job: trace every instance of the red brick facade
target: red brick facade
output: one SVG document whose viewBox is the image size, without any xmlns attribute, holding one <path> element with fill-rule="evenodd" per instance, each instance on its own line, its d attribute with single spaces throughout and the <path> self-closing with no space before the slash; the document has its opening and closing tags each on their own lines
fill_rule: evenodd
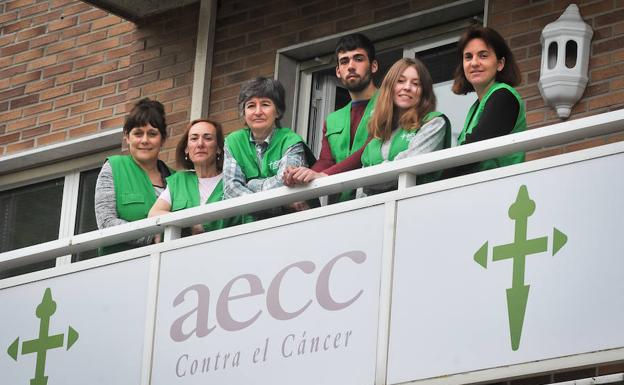
<svg viewBox="0 0 624 385">
<path fill-rule="evenodd" d="M 11 154 L 122 126 L 128 107 L 144 96 L 161 101 L 165 105 L 171 136 L 162 153 L 163 159 L 173 164 L 173 149 L 190 116 L 191 99 L 197 27 L 198 3 L 135 24 L 76 0 L 15 0 L 0 2 L 0 156 Z M 272 76 L 275 68 L 276 51 L 281 48 L 368 25 L 439 5 L 441 1 L 427 0 L 313 0 L 291 1 L 220 0 L 218 6 L 209 109 L 211 117 L 223 123 L 228 132 L 240 127 L 236 101 L 242 82 L 257 76 Z M 553 110 L 545 106 L 538 89 L 541 55 L 540 33 L 546 24 L 555 20 L 572 0 L 491 0 L 489 4 L 488 24 L 501 32 L 512 48 L 522 71 L 522 85 L 518 88 L 526 103 L 528 125 L 533 128 L 559 122 Z M 582 18 L 593 28 L 589 81 L 583 97 L 572 110 L 572 119 L 624 108 L 624 0 L 579 0 Z M 504 382 L 511 385 L 548 383 L 624 371 L 623 363 Z M 531 153 L 528 158 L 533 159 L 624 140 L 624 132 Z"/>
<path fill-rule="evenodd" d="M 185 124 L 189 117 L 197 25 L 197 5 L 188 7 L 162 17 L 153 17 L 136 25 L 80 1 L 66 0 L 35 1 L 31 0 L 19 0 L 0 3 L 0 155 L 6 155 L 122 126 L 127 107 L 143 96 L 157 99 L 165 105 L 171 133 L 178 133 Z M 175 144 L 173 140 L 168 142 L 162 157 L 168 159 Z"/>
<path fill-rule="evenodd" d="M 556 20 L 570 3 L 577 3 L 584 21 L 594 30 L 589 67 L 589 81 L 582 98 L 573 108 L 571 119 L 602 113 L 623 108 L 624 104 L 624 2 L 608 0 L 582 1 L 542 1 L 514 0 L 512 1 L 490 1 L 489 25 L 501 32 L 510 45 L 522 71 L 523 83 L 519 90 L 525 100 L 527 109 L 527 122 L 530 128 L 534 128 L 559 122 L 554 110 L 544 104 L 537 85 L 539 80 L 542 47 L 540 41 L 541 31 L 547 24 Z M 529 155 L 530 159 L 553 155 L 623 140 L 624 134 L 620 133 L 606 137 L 595 138 L 565 146 L 543 150 Z"/>
<path fill-rule="evenodd" d="M 210 115 L 223 123 L 227 132 L 239 128 L 241 124 L 236 107 L 236 101 L 241 83 L 256 76 L 272 76 L 274 72 L 276 51 L 281 48 L 361 27 L 433 7 L 449 1 L 369 1 L 274 1 L 258 3 L 252 0 L 220 1 L 217 15 L 216 38 L 213 61 L 212 82 L 212 90 L 210 100 Z"/>
<path fill-rule="evenodd" d="M 78 1 L 66 0 L 14 0 L 0 5 L 0 155 L 10 154 L 121 126 L 128 106 L 141 97 L 155 98 L 165 104 L 172 135 L 163 152 L 162 159 L 172 162 L 175 139 L 189 118 L 197 25 L 197 4 L 163 14 L 134 24 Z M 236 108 L 236 98 L 242 82 L 259 75 L 271 76 L 274 71 L 276 51 L 280 48 L 375 23 L 438 5 L 439 1 L 275 1 L 260 3 L 249 0 L 223 1 L 218 6 L 210 101 L 210 117 L 222 122 L 228 132 L 241 125 Z M 535 128 L 560 121 L 552 109 L 544 105 L 538 89 L 541 55 L 540 32 L 546 24 L 556 19 L 571 1 L 494 0 L 489 3 L 489 24 L 500 31 L 513 49 L 523 73 L 523 81 L 519 89 L 527 104 L 527 119 L 530 127 Z M 594 30 L 590 68 L 590 80 L 583 97 L 574 108 L 571 119 L 622 108 L 624 104 L 624 3 L 620 0 L 578 1 L 583 18 Z M 624 139 L 623 133 L 532 153 L 529 158 L 536 158 Z"/>
</svg>

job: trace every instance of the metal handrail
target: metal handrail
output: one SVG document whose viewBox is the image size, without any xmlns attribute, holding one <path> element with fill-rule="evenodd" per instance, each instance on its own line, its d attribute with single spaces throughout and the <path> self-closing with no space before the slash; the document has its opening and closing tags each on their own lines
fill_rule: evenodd
<svg viewBox="0 0 624 385">
<path fill-rule="evenodd" d="M 162 232 L 166 228 L 178 228 L 280 206 L 293 202 L 300 201 L 364 186 L 397 180 L 401 175 L 418 175 L 494 158 L 517 151 L 529 151 L 617 132 L 624 130 L 624 109 L 547 126 L 536 129 L 483 141 L 384 164 L 318 179 L 306 186 L 284 187 L 171 213 L 166 215 L 144 219 L 109 228 L 76 235 L 6 252 L 0 254 L 0 269 L 11 268 L 127 241 Z"/>
</svg>

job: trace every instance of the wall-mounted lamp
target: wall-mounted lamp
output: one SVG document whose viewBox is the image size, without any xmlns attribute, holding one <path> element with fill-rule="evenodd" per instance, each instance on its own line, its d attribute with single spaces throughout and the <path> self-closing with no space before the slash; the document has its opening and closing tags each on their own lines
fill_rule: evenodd
<svg viewBox="0 0 624 385">
<path fill-rule="evenodd" d="M 541 94 L 546 103 L 555 109 L 559 117 L 564 119 L 569 117 L 573 106 L 581 97 L 588 82 L 588 69 L 590 49 L 590 44 L 594 31 L 582 19 L 577 5 L 571 3 L 557 20 L 545 26 L 541 36 L 542 49 L 541 72 L 538 85 Z"/>
</svg>

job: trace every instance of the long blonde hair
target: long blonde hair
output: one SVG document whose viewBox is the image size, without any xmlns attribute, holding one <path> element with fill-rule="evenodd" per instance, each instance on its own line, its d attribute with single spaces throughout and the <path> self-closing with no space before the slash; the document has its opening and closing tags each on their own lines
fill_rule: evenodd
<svg viewBox="0 0 624 385">
<path fill-rule="evenodd" d="M 400 127 L 407 130 L 415 130 L 420 128 L 422 119 L 430 112 L 434 111 L 436 107 L 436 97 L 433 90 L 433 82 L 430 73 L 422 62 L 418 59 L 406 58 L 402 58 L 395 63 L 389 70 L 383 80 L 373 114 L 368 125 L 368 130 L 371 137 L 387 140 L 391 137 L 393 126 L 395 110 L 394 105 L 394 88 L 400 77 L 407 68 L 411 67 L 415 68 L 419 76 L 421 91 L 419 103 L 414 107 L 404 112 L 400 117 L 398 122 Z"/>
</svg>

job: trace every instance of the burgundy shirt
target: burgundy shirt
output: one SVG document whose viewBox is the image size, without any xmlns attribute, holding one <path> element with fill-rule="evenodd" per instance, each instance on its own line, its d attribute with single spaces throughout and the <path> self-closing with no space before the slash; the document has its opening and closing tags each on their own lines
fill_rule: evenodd
<svg viewBox="0 0 624 385">
<path fill-rule="evenodd" d="M 312 168 L 312 170 L 330 175 L 361 168 L 361 156 L 364 149 L 370 140 L 370 136 L 364 145 L 349 157 L 338 163 L 336 163 L 332 155 L 329 142 L 326 135 L 326 120 L 323 127 L 323 136 L 321 150 L 319 158 Z M 369 100 L 352 101 L 350 119 L 350 146 L 352 145 L 359 124 L 361 120 Z"/>
</svg>

